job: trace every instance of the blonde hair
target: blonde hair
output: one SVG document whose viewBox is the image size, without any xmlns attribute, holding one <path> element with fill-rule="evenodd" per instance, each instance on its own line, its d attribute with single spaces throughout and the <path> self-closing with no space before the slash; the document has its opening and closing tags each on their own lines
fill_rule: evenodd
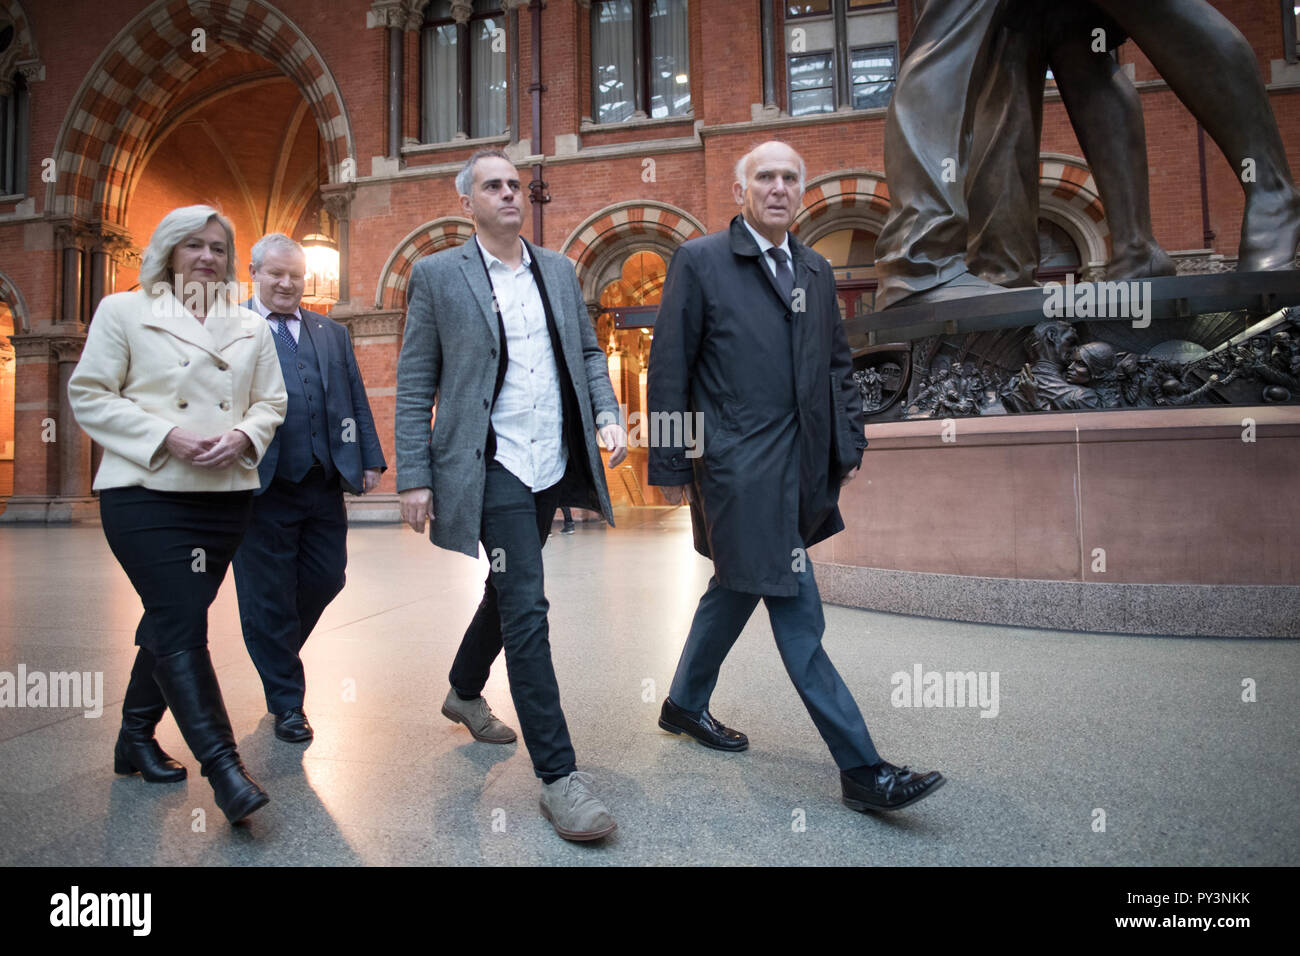
<svg viewBox="0 0 1300 956">
<path fill-rule="evenodd" d="M 202 230 L 209 222 L 216 220 L 226 233 L 227 251 L 226 273 L 222 281 L 228 284 L 236 282 L 234 243 L 234 228 L 230 221 L 214 208 L 206 205 L 195 205 L 173 209 L 158 224 L 151 236 L 142 258 L 138 286 L 151 296 L 157 283 L 162 283 L 170 287 L 174 284 L 174 276 L 170 264 L 175 247 L 189 236 Z"/>
</svg>

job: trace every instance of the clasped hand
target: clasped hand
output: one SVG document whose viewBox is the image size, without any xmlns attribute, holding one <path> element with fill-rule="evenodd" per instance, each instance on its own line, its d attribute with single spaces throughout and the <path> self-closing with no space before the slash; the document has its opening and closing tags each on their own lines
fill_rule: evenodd
<svg viewBox="0 0 1300 956">
<path fill-rule="evenodd" d="M 169 432 L 164 443 L 169 453 L 198 467 L 216 469 L 228 467 L 251 448 L 251 441 L 241 430 L 233 429 L 219 435 L 205 438 L 177 426 Z"/>
</svg>

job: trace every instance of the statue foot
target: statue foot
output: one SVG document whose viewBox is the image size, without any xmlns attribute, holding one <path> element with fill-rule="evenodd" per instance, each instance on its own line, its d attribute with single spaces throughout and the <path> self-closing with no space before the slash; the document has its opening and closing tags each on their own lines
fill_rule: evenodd
<svg viewBox="0 0 1300 956">
<path fill-rule="evenodd" d="M 1125 281 L 1176 275 L 1175 261 L 1155 242 L 1116 254 L 1107 265 L 1104 276 L 1107 281 Z"/>
<path fill-rule="evenodd" d="M 965 272 L 938 286 L 911 294 L 886 308 L 891 309 L 963 298 L 976 295 L 1000 293 L 1007 291 L 1002 287 L 980 278 L 969 272 Z"/>
<path fill-rule="evenodd" d="M 1300 195 L 1293 188 L 1281 197 L 1266 196 L 1248 200 L 1243 220 L 1237 272 L 1288 270 L 1296 268 L 1296 255 L 1300 242 Z"/>
</svg>

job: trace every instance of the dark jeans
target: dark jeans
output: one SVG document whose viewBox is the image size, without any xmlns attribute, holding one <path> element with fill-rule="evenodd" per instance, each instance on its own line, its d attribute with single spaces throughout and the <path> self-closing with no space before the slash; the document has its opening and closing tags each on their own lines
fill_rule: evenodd
<svg viewBox="0 0 1300 956">
<path fill-rule="evenodd" d="M 549 646 L 548 603 L 544 593 L 542 551 L 558 501 L 559 484 L 536 494 L 496 461 L 489 461 L 486 471 L 481 537 L 491 567 L 481 603 L 463 638 L 449 675 L 452 688 L 465 697 L 481 694 L 494 660 L 504 647 L 510 688 L 522 734 L 538 777 L 564 776 L 576 770 L 575 757 L 562 709 Z"/>
<path fill-rule="evenodd" d="M 143 602 L 145 612 L 137 628 L 135 643 L 159 657 L 207 645 L 207 612 L 220 587 L 229 563 L 243 536 L 251 515 L 252 491 L 194 493 L 157 491 L 138 486 L 101 490 L 100 495 L 101 521 L 107 542 Z"/>
<path fill-rule="evenodd" d="M 763 596 L 726 589 L 713 577 L 699 603 L 669 694 L 675 704 L 694 713 L 707 708 L 724 660 L 761 599 L 765 603 L 778 649 L 792 682 L 841 770 L 880 762 L 858 706 L 824 650 L 821 643 L 825 625 L 821 601 L 811 568 L 799 572 L 799 593 L 792 597 Z"/>
<path fill-rule="evenodd" d="M 321 469 L 315 468 L 298 483 L 275 479 L 263 494 L 254 497 L 252 522 L 232 562 L 245 644 L 262 680 L 268 711 L 277 714 L 304 705 L 305 676 L 299 653 L 327 605 L 340 593 L 345 583 L 347 519 L 343 495 L 336 476 L 327 479 Z"/>
</svg>

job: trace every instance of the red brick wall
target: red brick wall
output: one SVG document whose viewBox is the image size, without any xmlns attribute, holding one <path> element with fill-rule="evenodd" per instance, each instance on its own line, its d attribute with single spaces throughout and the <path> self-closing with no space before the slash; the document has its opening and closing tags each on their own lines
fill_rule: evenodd
<svg viewBox="0 0 1300 956">
<path fill-rule="evenodd" d="M 582 222 L 612 203 L 639 199 L 677 206 L 717 231 L 738 211 L 730 192 L 735 157 L 765 138 L 787 139 L 803 154 L 811 177 L 848 167 L 883 171 L 883 111 L 852 114 L 826 122 L 793 121 L 782 126 L 750 126 L 751 106 L 763 98 L 758 0 L 694 0 L 691 4 L 691 87 L 695 121 L 703 125 L 700 148 L 656 153 L 655 141 L 695 136 L 693 122 L 581 132 L 582 117 L 590 115 L 589 12 L 572 0 L 549 0 L 543 14 L 543 152 L 554 156 L 556 135 L 579 134 L 583 149 L 644 141 L 645 147 L 614 158 L 549 163 L 544 172 L 553 201 L 544 209 L 544 244 L 557 249 Z M 351 212 L 349 268 L 353 311 L 371 309 L 385 262 L 409 233 L 433 219 L 462 215 L 450 175 L 422 176 L 419 167 L 463 162 L 469 146 L 410 155 L 401 176 L 370 182 L 371 158 L 387 154 L 387 31 L 365 28 L 369 0 L 277 0 L 276 7 L 307 36 L 340 88 L 360 179 Z M 46 76 L 31 85 L 32 122 L 28 177 L 38 216 L 45 211 L 47 189 L 40 179 L 42 158 L 50 155 L 79 88 L 102 50 L 144 7 L 142 0 L 78 0 L 64 5 L 26 4 Z M 1145 112 L 1154 228 L 1159 241 L 1171 251 L 1203 247 L 1196 123 L 1132 42 L 1122 49 L 1122 61 L 1134 63 Z M 174 151 L 151 162 L 141 190 L 131 198 L 128 223 L 139 246 L 162 212 L 199 195 L 217 194 L 228 211 L 250 204 L 234 184 L 204 185 L 222 174 L 218 165 Z M 58 274 L 53 229 L 47 221 L 6 222 L 14 206 L 0 204 L 0 269 L 21 289 L 37 327 L 49 323 L 56 307 Z M 1207 178 L 1215 252 L 1235 256 L 1242 209 L 1241 183 L 1212 142 L 1207 142 Z M 1264 80 L 1283 53 L 1278 7 L 1270 0 L 1219 0 L 1215 4 L 1251 42 Z M 357 353 L 390 456 L 392 401 L 397 343 L 361 340 Z M 54 463 L 39 442 L 41 411 L 27 410 L 14 415 L 21 451 L 14 478 L 20 493 L 56 489 Z M 254 100 L 239 100 L 232 151 L 251 165 L 271 144 Z M 519 10 L 520 140 L 531 136 L 532 13 Z M 405 81 L 404 136 L 419 136 L 419 30 L 404 33 Z M 1270 94 L 1293 169 L 1300 168 L 1300 88 Z M 1058 99 L 1045 107 L 1043 151 L 1082 155 Z M 27 363 L 19 369 L 17 403 L 58 402 L 47 371 Z M 256 214 L 237 211 L 241 260 L 257 231 Z M 905 52 L 912 27 L 912 2 L 901 0 L 898 6 L 900 50 Z M 642 178 L 646 157 L 654 159 L 654 182 Z M 252 208 L 267 198 L 254 183 Z M 135 279 L 130 269 L 121 269 L 124 285 Z M 531 215 L 524 234 L 532 239 Z"/>
</svg>

